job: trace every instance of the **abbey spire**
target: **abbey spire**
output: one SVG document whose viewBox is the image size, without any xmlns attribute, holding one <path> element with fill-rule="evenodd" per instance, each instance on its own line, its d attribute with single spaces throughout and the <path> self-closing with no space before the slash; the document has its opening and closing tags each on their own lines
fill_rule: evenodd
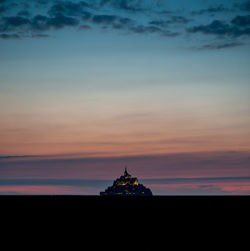
<svg viewBox="0 0 250 251">
<path fill-rule="evenodd" d="M 131 178 L 131 176 L 127 171 L 127 166 L 125 166 L 124 177 L 127 178 Z"/>
</svg>

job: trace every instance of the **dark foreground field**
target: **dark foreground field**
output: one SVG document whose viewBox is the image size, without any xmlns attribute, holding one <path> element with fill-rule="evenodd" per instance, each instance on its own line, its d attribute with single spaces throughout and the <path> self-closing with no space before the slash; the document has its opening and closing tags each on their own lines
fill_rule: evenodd
<svg viewBox="0 0 250 251">
<path fill-rule="evenodd" d="M 77 196 L 64 196 L 53 195 L 49 196 L 0 196 L 1 213 L 4 218 L 11 220 L 15 222 L 21 220 L 22 224 L 26 224 L 26 220 L 32 220 L 35 225 L 50 221 L 50 225 L 56 222 L 64 226 L 66 222 L 75 223 L 85 230 L 87 222 L 96 222 L 90 225 L 93 229 L 101 225 L 107 227 L 111 227 L 113 233 L 117 232 L 117 226 L 122 227 L 128 226 L 137 228 L 144 224 L 148 230 L 151 223 L 164 224 L 165 228 L 169 228 L 170 221 L 177 229 L 180 223 L 189 227 L 196 221 L 204 226 L 211 225 L 217 218 L 217 222 L 230 225 L 234 222 L 245 222 L 247 218 L 248 212 L 249 196 L 167 196 L 135 197 Z"/>
<path fill-rule="evenodd" d="M 242 205 L 249 202 L 250 196 L 147 196 L 97 196 L 93 195 L 88 196 L 84 195 L 83 196 L 75 195 L 6 195 L 2 195 L 0 199 L 2 207 L 9 205 L 13 203 L 13 205 L 24 206 L 27 204 L 31 204 L 34 206 L 59 206 L 57 205 L 66 206 L 73 206 L 96 207 L 103 206 L 120 205 L 124 207 L 128 206 L 167 206 L 169 209 L 181 207 L 182 209 L 196 206 L 200 208 L 207 207 L 211 207 L 216 206 L 218 210 L 222 206 L 231 206 Z"/>
</svg>

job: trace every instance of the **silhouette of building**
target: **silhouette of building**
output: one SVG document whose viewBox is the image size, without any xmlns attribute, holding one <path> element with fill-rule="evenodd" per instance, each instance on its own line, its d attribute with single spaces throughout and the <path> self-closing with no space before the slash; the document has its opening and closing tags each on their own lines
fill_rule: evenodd
<svg viewBox="0 0 250 251">
<path fill-rule="evenodd" d="M 107 188 L 104 192 L 100 192 L 101 197 L 102 196 L 151 196 L 153 195 L 150 189 L 141 184 L 139 184 L 138 180 L 136 177 L 134 178 L 127 172 L 127 168 L 125 167 L 124 175 L 120 176 L 120 178 L 119 178 L 114 181 L 112 186 Z"/>
</svg>

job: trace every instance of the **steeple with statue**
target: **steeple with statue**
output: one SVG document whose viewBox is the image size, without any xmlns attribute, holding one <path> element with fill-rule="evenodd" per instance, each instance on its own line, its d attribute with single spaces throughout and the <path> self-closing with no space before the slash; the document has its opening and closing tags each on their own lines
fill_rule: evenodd
<svg viewBox="0 0 250 251">
<path fill-rule="evenodd" d="M 131 178 L 131 176 L 127 171 L 127 166 L 125 166 L 124 177 L 127 178 Z"/>
<path fill-rule="evenodd" d="M 101 196 L 106 196 L 110 195 L 117 196 L 152 196 L 152 193 L 150 189 L 139 183 L 137 178 L 130 175 L 127 170 L 127 167 L 125 166 L 124 174 L 114 181 L 112 186 L 108 187 L 105 191 L 100 193 Z"/>
</svg>

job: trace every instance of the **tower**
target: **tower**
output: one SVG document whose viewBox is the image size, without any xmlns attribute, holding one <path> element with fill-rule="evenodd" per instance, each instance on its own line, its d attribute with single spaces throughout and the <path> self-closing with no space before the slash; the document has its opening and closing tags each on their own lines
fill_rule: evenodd
<svg viewBox="0 0 250 251">
<path fill-rule="evenodd" d="M 124 177 L 127 178 L 131 178 L 131 176 L 127 171 L 127 166 L 125 166 Z"/>
</svg>

